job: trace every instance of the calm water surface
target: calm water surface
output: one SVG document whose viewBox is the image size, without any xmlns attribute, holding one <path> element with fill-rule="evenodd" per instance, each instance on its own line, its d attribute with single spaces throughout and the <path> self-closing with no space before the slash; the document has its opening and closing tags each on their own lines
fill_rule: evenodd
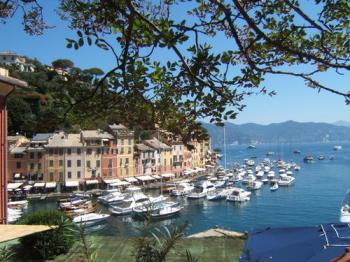
<svg viewBox="0 0 350 262">
<path fill-rule="evenodd" d="M 274 159 L 281 158 L 286 161 L 294 161 L 301 164 L 301 171 L 294 173 L 296 178 L 294 187 L 279 188 L 276 192 L 271 192 L 268 185 L 264 185 L 262 189 L 253 193 L 250 201 L 242 204 L 236 204 L 224 201 L 216 202 L 209 202 L 204 199 L 196 200 L 189 200 L 181 198 L 176 199 L 182 202 L 184 207 L 180 216 L 176 218 L 156 222 L 156 226 L 178 224 L 188 221 L 190 225 L 187 231 L 188 234 L 205 230 L 216 225 L 238 231 L 245 231 L 270 227 L 297 226 L 305 226 L 338 221 L 340 205 L 346 191 L 350 186 L 350 144 L 342 144 L 343 149 L 339 151 L 333 151 L 334 144 L 325 144 L 258 145 L 256 149 L 249 149 L 245 146 L 227 146 L 227 168 L 231 167 L 234 162 L 242 163 L 243 159 L 255 156 L 257 163 L 264 158 L 267 151 L 274 151 L 275 155 L 269 158 Z M 144 227 L 143 223 L 135 221 L 129 216 L 119 217 L 111 216 L 105 228 L 99 231 L 98 234 L 115 235 L 139 235 Z M 56 208 L 55 200 L 49 200 L 41 201 L 37 200 L 30 203 L 29 211 L 41 208 Z M 315 163 L 305 164 L 301 161 L 306 154 L 314 155 Z M 319 154 L 325 155 L 326 159 L 322 161 L 316 160 Z M 298 155 L 293 154 L 294 149 L 299 149 L 302 153 Z M 330 155 L 335 155 L 336 159 L 332 161 L 328 159 Z"/>
</svg>

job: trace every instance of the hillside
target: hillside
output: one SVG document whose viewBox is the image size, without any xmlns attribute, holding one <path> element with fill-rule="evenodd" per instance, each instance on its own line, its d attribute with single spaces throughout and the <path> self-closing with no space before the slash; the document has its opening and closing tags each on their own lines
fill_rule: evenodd
<svg viewBox="0 0 350 262">
<path fill-rule="evenodd" d="M 238 143 L 240 144 L 261 143 L 293 143 L 316 142 L 348 141 L 350 141 L 350 127 L 340 126 L 324 123 L 315 123 L 311 122 L 307 123 L 303 123 L 291 121 L 286 121 L 288 122 L 277 123 L 266 125 L 262 125 L 250 123 L 246 124 L 238 125 L 231 123 L 226 123 L 226 144 Z M 202 123 L 212 137 L 212 145 L 223 145 L 223 127 L 218 127 L 212 124 Z"/>
</svg>

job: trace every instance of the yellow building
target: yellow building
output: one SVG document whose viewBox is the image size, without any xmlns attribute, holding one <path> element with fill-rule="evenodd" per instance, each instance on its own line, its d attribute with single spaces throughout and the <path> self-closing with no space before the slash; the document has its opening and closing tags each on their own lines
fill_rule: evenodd
<svg viewBox="0 0 350 262">
<path fill-rule="evenodd" d="M 113 135 L 117 142 L 117 164 L 118 162 L 117 176 L 121 178 L 131 176 L 135 176 L 134 163 L 134 132 L 130 130 L 121 124 L 114 124 L 108 126 L 108 131 Z"/>
</svg>

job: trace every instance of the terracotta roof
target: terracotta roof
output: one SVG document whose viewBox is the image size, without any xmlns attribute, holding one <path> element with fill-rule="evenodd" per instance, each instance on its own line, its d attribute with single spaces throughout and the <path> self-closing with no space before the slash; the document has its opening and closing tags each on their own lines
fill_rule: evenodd
<svg viewBox="0 0 350 262">
<path fill-rule="evenodd" d="M 154 149 L 144 144 L 136 144 L 135 146 L 137 150 L 142 151 L 154 151 Z"/>
<path fill-rule="evenodd" d="M 113 137 L 112 135 L 106 132 L 99 130 L 84 130 L 80 132 L 82 133 L 83 138 L 94 139 L 112 139 Z"/>
<path fill-rule="evenodd" d="M 171 147 L 161 142 L 155 138 L 152 139 L 144 141 L 147 145 L 155 149 L 160 149 L 169 150 L 173 149 Z"/>
</svg>

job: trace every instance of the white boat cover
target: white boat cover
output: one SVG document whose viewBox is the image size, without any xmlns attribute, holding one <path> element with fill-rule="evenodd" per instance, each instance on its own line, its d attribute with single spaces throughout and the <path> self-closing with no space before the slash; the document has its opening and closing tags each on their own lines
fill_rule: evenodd
<svg viewBox="0 0 350 262">
<path fill-rule="evenodd" d="M 87 180 L 85 181 L 87 185 L 99 184 L 98 183 L 100 182 L 96 179 L 92 179 L 94 180 Z"/>
<path fill-rule="evenodd" d="M 119 183 L 122 181 L 120 179 L 114 178 L 112 179 L 103 179 L 104 183 L 109 184 Z"/>
<path fill-rule="evenodd" d="M 125 186 L 130 185 L 130 183 L 125 181 L 118 181 L 120 182 L 112 183 L 109 185 L 113 187 L 118 186 Z"/>
<path fill-rule="evenodd" d="M 19 188 L 23 183 L 8 183 L 7 188 L 9 190 L 11 190 Z"/>
<path fill-rule="evenodd" d="M 79 185 L 79 181 L 75 181 L 77 180 L 73 181 L 65 181 L 65 186 L 68 187 L 78 187 Z"/>
<path fill-rule="evenodd" d="M 45 188 L 56 188 L 57 183 L 55 182 L 47 182 L 45 186 Z"/>
<path fill-rule="evenodd" d="M 140 176 L 136 177 L 138 180 L 143 181 L 149 181 L 154 180 L 156 179 L 150 176 L 146 175 L 144 176 Z"/>
<path fill-rule="evenodd" d="M 124 180 L 131 183 L 138 182 L 138 180 L 134 177 L 127 177 L 125 178 L 124 179 Z"/>
<path fill-rule="evenodd" d="M 28 191 L 33 187 L 31 185 L 27 185 L 22 188 L 27 191 Z"/>
<path fill-rule="evenodd" d="M 165 173 L 160 175 L 163 177 L 166 178 L 171 178 L 175 177 L 175 174 L 171 173 Z"/>
<path fill-rule="evenodd" d="M 20 178 L 21 176 L 21 174 L 19 173 L 17 173 L 13 176 L 16 178 Z"/>
<path fill-rule="evenodd" d="M 45 183 L 43 182 L 38 182 L 33 185 L 33 186 L 37 188 L 40 188 L 45 187 Z"/>
<path fill-rule="evenodd" d="M 152 175 L 153 178 L 157 179 L 161 179 L 162 178 L 158 175 Z"/>
</svg>

